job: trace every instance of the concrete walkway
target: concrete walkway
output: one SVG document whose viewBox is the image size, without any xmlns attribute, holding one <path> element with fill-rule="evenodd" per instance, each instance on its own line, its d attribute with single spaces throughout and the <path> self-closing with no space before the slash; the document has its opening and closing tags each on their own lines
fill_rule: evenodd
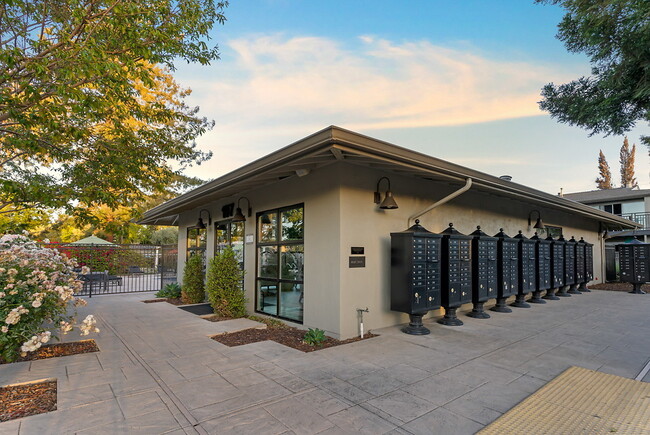
<svg viewBox="0 0 650 435">
<path fill-rule="evenodd" d="M 510 314 L 493 313 L 490 320 L 478 320 L 461 316 L 466 325 L 454 328 L 426 322 L 432 333 L 428 336 L 407 336 L 394 327 L 373 331 L 382 335 L 369 340 L 307 354 L 270 341 L 230 348 L 206 337 L 237 325 L 209 322 L 166 303 L 142 304 L 149 294 L 118 295 L 94 297 L 83 311 L 97 314 L 102 332 L 96 336 L 101 352 L 0 366 L 0 385 L 52 377 L 58 378 L 58 411 L 0 424 L 0 434 L 118 433 L 229 434 L 330 434 L 349 433 L 386 434 L 475 433 L 572 365 L 632 378 L 637 377 L 650 358 L 650 296 L 597 291 L 526 309 L 516 309 Z M 366 325 L 372 329 L 372 312 L 366 316 Z"/>
</svg>

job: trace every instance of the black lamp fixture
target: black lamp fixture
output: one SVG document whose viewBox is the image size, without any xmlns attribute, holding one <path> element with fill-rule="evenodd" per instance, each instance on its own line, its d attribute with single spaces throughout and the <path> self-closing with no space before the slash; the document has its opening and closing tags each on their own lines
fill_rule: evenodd
<svg viewBox="0 0 650 435">
<path fill-rule="evenodd" d="M 528 220 L 528 224 L 529 228 L 531 226 L 532 218 L 533 213 L 537 212 L 538 217 L 535 224 L 532 228 L 540 229 L 544 229 L 546 228 L 541 219 L 541 215 L 539 211 L 537 210 L 532 210 L 529 214 Z"/>
<path fill-rule="evenodd" d="M 250 202 L 248 198 L 246 197 L 240 197 L 237 202 L 237 207 L 236 212 L 232 219 L 232 222 L 245 222 L 247 218 L 243 215 L 242 210 L 240 206 L 240 202 L 243 198 L 247 201 L 248 205 L 248 211 L 247 216 L 250 217 L 252 213 L 252 210 L 250 206 Z"/>
<path fill-rule="evenodd" d="M 201 209 L 199 213 L 199 216 L 198 221 L 195 227 L 199 229 L 206 229 L 206 226 L 201 217 L 202 212 L 204 212 L 205 211 L 208 215 L 208 225 L 211 225 L 211 216 L 209 210 L 205 209 Z"/>
<path fill-rule="evenodd" d="M 374 203 L 379 205 L 379 209 L 397 209 L 398 206 L 393 197 L 390 186 L 390 182 L 389 178 L 384 176 L 379 179 L 377 183 L 377 187 L 374 193 Z M 388 188 L 385 195 L 383 202 L 381 199 L 381 195 L 379 191 L 379 187 L 382 180 L 386 180 L 388 184 Z"/>
</svg>

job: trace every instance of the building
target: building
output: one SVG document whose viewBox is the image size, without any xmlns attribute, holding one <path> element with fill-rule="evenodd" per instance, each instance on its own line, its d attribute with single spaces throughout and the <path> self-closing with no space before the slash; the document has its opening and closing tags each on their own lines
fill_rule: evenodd
<svg viewBox="0 0 650 435">
<path fill-rule="evenodd" d="M 434 232 L 443 231 L 451 221 L 457 230 L 468 235 L 479 224 L 486 233 L 495 234 L 502 228 L 513 237 L 520 229 L 528 238 L 534 234 L 535 219 L 539 217 L 554 230 L 594 244 L 595 280 L 602 280 L 603 232 L 608 229 L 634 228 L 635 224 L 616 215 L 337 127 L 332 126 L 311 135 L 146 212 L 140 223 L 179 226 L 179 272 L 190 254 L 202 253 L 209 258 L 224 245 L 231 245 L 239 253 L 245 273 L 244 287 L 249 300 L 249 311 L 274 316 L 309 327 L 317 327 L 336 337 L 345 339 L 358 334 L 357 309 L 370 309 L 364 318 L 367 328 L 377 328 L 408 322 L 408 315 L 390 311 L 390 232 L 406 230 L 417 216 L 424 227 Z M 392 196 L 400 208 L 385 210 L 376 203 Z"/>
<path fill-rule="evenodd" d="M 612 189 L 605 189 L 564 194 L 564 198 L 570 199 L 639 223 L 642 227 L 631 230 L 621 228 L 609 232 L 606 237 L 607 243 L 612 244 L 621 243 L 636 237 L 646 242 L 650 241 L 650 189 L 643 189 L 623 187 Z"/>
</svg>

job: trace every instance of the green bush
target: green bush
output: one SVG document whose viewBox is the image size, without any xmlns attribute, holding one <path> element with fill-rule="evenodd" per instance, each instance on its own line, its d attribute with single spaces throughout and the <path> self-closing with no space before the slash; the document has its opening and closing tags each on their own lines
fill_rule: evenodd
<svg viewBox="0 0 650 435">
<path fill-rule="evenodd" d="M 181 287 L 177 282 L 168 284 L 162 289 L 155 294 L 156 297 L 161 298 L 171 298 L 173 299 L 181 297 Z"/>
<path fill-rule="evenodd" d="M 183 284 L 181 294 L 182 301 L 187 304 L 202 303 L 205 299 L 205 290 L 203 266 L 203 259 L 201 255 L 192 255 L 185 263 L 183 279 Z"/>
<path fill-rule="evenodd" d="M 323 342 L 327 339 L 323 330 L 317 328 L 315 329 L 309 328 L 308 332 L 304 334 L 303 341 L 312 346 L 317 346 L 315 345 L 321 346 Z"/>
<path fill-rule="evenodd" d="M 231 317 L 236 318 L 246 316 L 246 299 L 242 284 L 244 273 L 240 268 L 239 262 L 234 251 L 229 246 L 223 250 L 210 261 L 208 268 L 206 290 L 209 301 L 215 313 L 225 317 Z"/>
</svg>

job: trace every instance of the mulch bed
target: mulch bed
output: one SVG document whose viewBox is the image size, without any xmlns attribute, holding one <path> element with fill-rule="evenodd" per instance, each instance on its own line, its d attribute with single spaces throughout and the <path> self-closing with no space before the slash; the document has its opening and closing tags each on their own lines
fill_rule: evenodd
<svg viewBox="0 0 650 435">
<path fill-rule="evenodd" d="M 88 339 L 75 342 L 48 344 L 44 345 L 34 352 L 29 353 L 24 357 L 19 357 L 15 362 L 20 362 L 44 359 L 58 357 L 95 352 L 100 350 L 94 339 Z M 9 363 L 0 358 L 0 364 L 7 364 Z"/>
<path fill-rule="evenodd" d="M 359 337 L 343 340 L 339 340 L 329 337 L 319 346 L 312 346 L 303 342 L 303 338 L 306 331 L 291 327 L 269 327 L 266 329 L 248 329 L 236 332 L 218 335 L 211 337 L 214 340 L 231 347 L 258 342 L 260 341 L 271 340 L 289 347 L 305 352 L 309 352 L 363 340 Z M 372 338 L 378 335 L 366 332 L 363 339 Z"/>
<path fill-rule="evenodd" d="M 633 283 L 627 283 L 613 282 L 611 283 L 602 283 L 588 286 L 589 289 L 602 290 L 614 291 L 625 292 L 629 292 L 633 290 Z M 646 292 L 650 294 L 650 284 L 643 284 L 640 289 Z"/>
<path fill-rule="evenodd" d="M 141 302 L 148 303 L 166 302 L 174 305 L 187 305 L 180 299 L 182 298 L 157 298 L 155 299 L 144 300 Z"/>
<path fill-rule="evenodd" d="M 46 380 L 29 383 L 0 387 L 0 422 L 3 422 L 15 419 L 43 413 L 53 411 L 57 409 L 57 384 L 56 380 Z"/>
</svg>

